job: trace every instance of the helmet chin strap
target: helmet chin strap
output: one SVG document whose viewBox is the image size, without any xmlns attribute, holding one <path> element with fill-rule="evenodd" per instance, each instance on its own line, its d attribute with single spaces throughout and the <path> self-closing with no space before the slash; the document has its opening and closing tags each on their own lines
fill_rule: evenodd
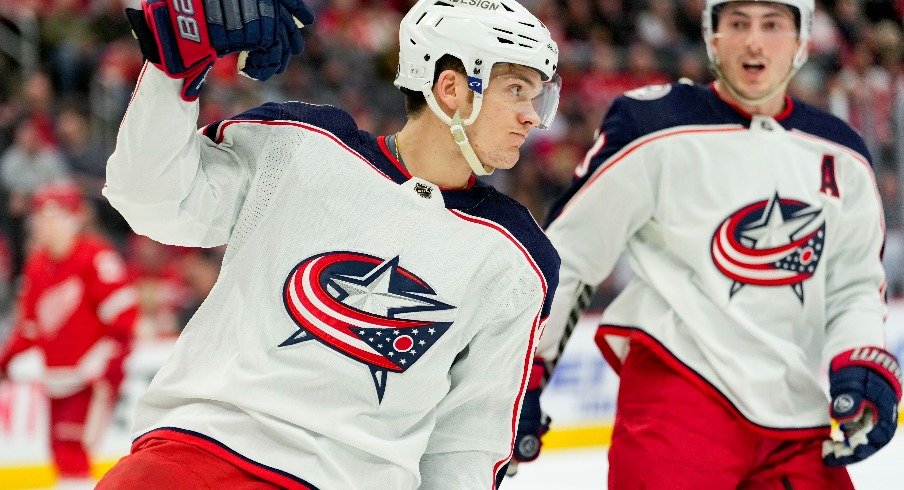
<svg viewBox="0 0 904 490">
<path fill-rule="evenodd" d="M 496 168 L 482 163 L 468 140 L 465 130 L 465 123 L 461 118 L 460 112 L 456 111 L 452 119 L 450 130 L 454 140 L 458 144 L 459 148 L 473 172 L 479 176 L 491 175 Z"/>
<path fill-rule="evenodd" d="M 445 123 L 449 125 L 451 134 L 454 140 L 468 164 L 474 174 L 480 176 L 486 176 L 492 174 L 496 167 L 488 165 L 482 163 L 470 143 L 464 128 L 474 122 L 482 104 L 482 96 L 475 94 L 473 110 L 470 116 L 467 120 L 462 119 L 460 112 L 457 110 L 451 119 L 439 106 L 433 95 L 432 89 L 425 87 L 423 92 L 428 105 L 435 114 Z"/>
</svg>

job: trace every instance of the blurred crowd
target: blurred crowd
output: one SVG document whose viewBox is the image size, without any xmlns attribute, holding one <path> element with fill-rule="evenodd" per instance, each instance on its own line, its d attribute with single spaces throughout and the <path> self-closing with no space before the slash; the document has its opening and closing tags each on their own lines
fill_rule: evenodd
<svg viewBox="0 0 904 490">
<path fill-rule="evenodd" d="M 142 319 L 138 334 L 148 336 L 176 335 L 215 282 L 223 249 L 188 249 L 162 245 L 135 234 L 101 196 L 106 158 L 113 149 L 118 126 L 143 61 L 122 12 L 139 0 L 0 0 L 0 201 L 0 318 L 9 317 L 18 275 L 28 247 L 29 195 L 42 183 L 66 178 L 79 184 L 96 208 L 92 228 L 108 237 L 123 252 L 141 291 Z M 550 131 L 535 131 L 523 149 L 521 162 L 512 171 L 494 173 L 491 183 L 526 205 L 541 223 L 551 203 L 570 182 L 573 168 L 584 158 L 602 116 L 615 97 L 632 88 L 687 79 L 705 84 L 711 81 L 699 24 L 704 0 L 520 0 L 545 23 L 559 43 L 563 90 L 559 115 Z M 792 82 L 792 95 L 842 117 L 861 133 L 874 157 L 874 169 L 885 207 L 887 234 L 885 258 L 891 296 L 904 296 L 904 203 L 901 192 L 904 164 L 904 0 L 816 0 L 811 59 Z M 392 134 L 404 125 L 403 97 L 392 84 L 396 71 L 399 20 L 414 0 L 313 0 L 309 2 L 319 20 L 306 31 L 307 50 L 291 62 L 287 72 L 262 84 L 237 75 L 234 59 L 221 60 L 208 77 L 201 99 L 200 125 L 227 118 L 266 101 L 295 100 L 337 105 L 352 113 L 361 128 L 376 134 Z M 617 290 L 625 275 L 617 272 L 600 291 L 600 302 Z"/>
</svg>

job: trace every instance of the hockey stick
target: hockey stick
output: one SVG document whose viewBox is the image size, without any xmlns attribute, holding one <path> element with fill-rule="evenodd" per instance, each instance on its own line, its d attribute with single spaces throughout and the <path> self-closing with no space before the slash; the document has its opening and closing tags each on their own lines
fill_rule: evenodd
<svg viewBox="0 0 904 490">
<path fill-rule="evenodd" d="M 545 389 L 546 382 L 551 378 L 583 311 L 588 307 L 594 295 L 596 288 L 588 284 L 580 284 L 567 320 L 564 327 L 563 332 L 556 350 L 556 355 L 553 359 L 544 361 L 547 369 L 548 378 L 543 381 L 541 389 Z M 506 470 L 506 475 L 510 477 L 518 473 L 518 461 L 511 460 Z M 539 438 L 537 438 L 536 445 L 540 446 Z"/>
</svg>

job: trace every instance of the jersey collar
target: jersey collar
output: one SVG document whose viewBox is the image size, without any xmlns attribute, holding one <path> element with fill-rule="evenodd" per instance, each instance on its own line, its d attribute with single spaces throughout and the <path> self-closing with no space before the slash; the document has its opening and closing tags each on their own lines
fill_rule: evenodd
<svg viewBox="0 0 904 490">
<path fill-rule="evenodd" d="M 710 82 L 709 87 L 716 97 L 729 107 L 748 121 L 752 119 L 753 115 L 748 112 L 732 101 L 724 97 L 715 87 L 715 82 Z M 792 113 L 794 109 L 794 104 L 793 99 L 789 96 L 785 94 L 785 105 L 783 109 L 780 113 L 773 117 L 776 121 L 781 122 L 788 118 Z"/>
</svg>

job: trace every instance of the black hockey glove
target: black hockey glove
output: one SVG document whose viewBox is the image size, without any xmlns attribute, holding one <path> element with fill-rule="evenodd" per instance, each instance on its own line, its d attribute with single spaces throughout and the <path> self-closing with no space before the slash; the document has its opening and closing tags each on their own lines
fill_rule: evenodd
<svg viewBox="0 0 904 490">
<path fill-rule="evenodd" d="M 514 446 L 513 464 L 515 468 L 510 467 L 509 475 L 513 474 L 517 467 L 514 463 L 521 463 L 533 461 L 539 456 L 542 445 L 541 437 L 548 431 L 551 420 L 542 410 L 540 404 L 540 397 L 548 379 L 549 373 L 544 359 L 540 357 L 535 357 L 533 363 L 526 393 L 523 401 Z"/>
<path fill-rule="evenodd" d="M 830 409 L 831 416 L 837 421 L 844 436 L 844 441 L 828 440 L 823 444 L 823 460 L 827 466 L 842 466 L 858 462 L 872 455 L 889 442 L 893 436 L 897 425 L 898 403 L 901 399 L 900 368 L 894 355 L 879 347 L 862 347 L 841 353 L 831 360 L 829 378 L 832 401 Z"/>
</svg>

